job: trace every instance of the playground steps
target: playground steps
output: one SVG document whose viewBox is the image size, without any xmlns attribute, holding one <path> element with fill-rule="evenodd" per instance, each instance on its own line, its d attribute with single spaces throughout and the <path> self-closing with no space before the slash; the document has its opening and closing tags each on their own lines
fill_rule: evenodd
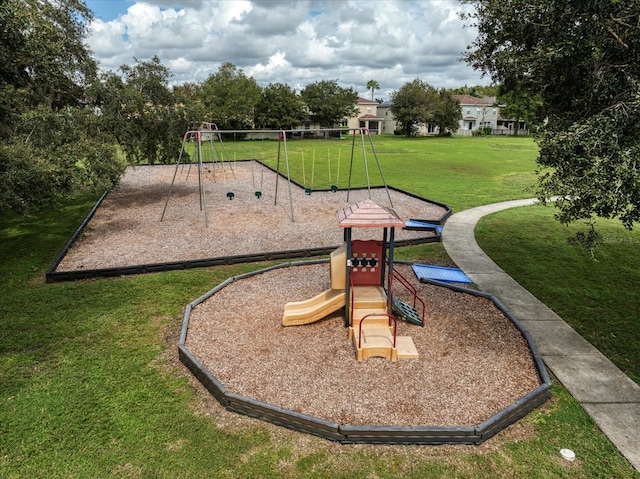
<svg viewBox="0 0 640 479">
<path fill-rule="evenodd" d="M 361 361 L 370 357 L 380 357 L 397 361 L 397 348 L 393 348 L 393 336 L 392 331 L 388 326 L 377 324 L 371 324 L 365 323 L 362 327 L 362 334 L 360 339 L 358 328 L 350 328 L 350 337 L 354 344 L 356 351 L 356 357 L 357 361 Z"/>
<path fill-rule="evenodd" d="M 354 304 L 354 308 L 381 308 L 385 309 L 387 304 L 387 298 L 386 293 L 382 287 L 378 286 L 353 286 Z"/>
<path fill-rule="evenodd" d="M 358 327 L 360 320 L 366 316 L 368 316 L 366 320 L 365 319 L 366 324 L 380 324 L 388 326 L 389 322 L 389 318 L 386 311 L 386 308 L 362 308 L 354 307 L 352 316 L 353 320 L 353 326 Z"/>
<path fill-rule="evenodd" d="M 411 337 L 407 336 L 396 336 L 396 348 L 393 347 L 393 328 L 388 326 L 377 323 L 371 324 L 366 320 L 362 327 L 362 335 L 360 340 L 358 327 L 351 327 L 349 330 L 349 336 L 354 345 L 356 352 L 356 358 L 359 362 L 370 357 L 380 357 L 388 359 L 394 362 L 399 359 L 414 359 L 418 358 L 418 352 Z"/>
<path fill-rule="evenodd" d="M 387 314 L 387 295 L 383 288 L 378 286 L 364 286 L 358 285 L 353 288 L 354 302 L 353 300 L 352 322 L 349 332 L 349 338 L 353 343 L 356 350 L 356 360 L 361 361 L 370 357 L 381 357 L 395 361 L 399 359 L 413 359 L 418 358 L 418 353 L 411 337 L 405 336 L 396 336 L 396 348 L 393 347 L 393 326 L 389 326 L 389 318 Z M 361 321 L 365 316 L 369 316 L 362 323 L 362 333 L 360 341 L 359 329 Z"/>
</svg>

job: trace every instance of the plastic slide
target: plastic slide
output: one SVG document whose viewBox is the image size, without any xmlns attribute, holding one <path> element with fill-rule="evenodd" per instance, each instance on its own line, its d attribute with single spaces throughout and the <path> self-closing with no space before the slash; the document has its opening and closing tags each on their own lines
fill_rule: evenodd
<svg viewBox="0 0 640 479">
<path fill-rule="evenodd" d="M 307 300 L 295 302 L 290 302 L 285 305 L 282 322 L 283 326 L 291 326 L 308 324 L 319 320 L 336 311 L 345 305 L 345 299 L 346 295 L 345 290 L 329 289 Z"/>
</svg>

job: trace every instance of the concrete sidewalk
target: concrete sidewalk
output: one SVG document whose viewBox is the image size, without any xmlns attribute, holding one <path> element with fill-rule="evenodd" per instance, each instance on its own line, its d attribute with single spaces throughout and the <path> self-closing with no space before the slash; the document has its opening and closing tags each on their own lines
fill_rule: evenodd
<svg viewBox="0 0 640 479">
<path fill-rule="evenodd" d="M 446 222 L 442 235 L 442 242 L 451 259 L 484 291 L 494 295 L 518 318 L 533 337 L 547 367 L 582 406 L 614 444 L 636 469 L 640 471 L 640 387 L 628 377 L 557 315 L 497 266 L 480 248 L 476 242 L 474 232 L 476 224 L 481 217 L 504 209 L 535 204 L 538 200 L 528 199 L 500 203 L 478 207 L 452 215 Z M 580 457 L 579 445 L 575 445 L 576 453 Z"/>
</svg>

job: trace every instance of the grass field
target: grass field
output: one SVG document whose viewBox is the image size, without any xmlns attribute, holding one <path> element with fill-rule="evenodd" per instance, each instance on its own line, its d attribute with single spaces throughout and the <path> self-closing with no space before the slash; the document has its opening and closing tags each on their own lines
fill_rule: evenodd
<svg viewBox="0 0 640 479">
<path fill-rule="evenodd" d="M 184 305 L 223 280 L 259 266 L 244 265 L 55 284 L 44 283 L 44 272 L 93 205 L 97 197 L 79 198 L 31 217 L 0 216 L 0 322 L 0 478 L 372 478 L 431 477 L 468 478 L 640 478 L 579 405 L 556 383 L 552 400 L 482 446 L 342 446 L 225 412 L 195 383 L 176 360 L 176 346 Z M 387 183 L 448 204 L 456 210 L 502 200 L 532 196 L 528 189 L 534 181 L 536 147 L 530 139 L 486 138 L 412 139 L 389 137 L 375 141 Z M 540 215 L 526 234 L 515 236 L 535 213 L 524 207 L 522 216 L 489 218 L 482 234 L 506 252 L 500 262 L 508 270 L 530 256 L 541 265 L 513 270 L 518 280 L 532 289 L 541 287 L 539 278 L 559 260 L 582 267 L 561 276 L 547 275 L 546 281 L 559 287 L 565 282 L 579 292 L 588 268 L 596 268 L 587 255 L 566 248 L 561 240 L 548 242 L 554 226 L 550 216 Z M 440 244 L 406 248 L 397 255 L 422 261 L 447 261 Z M 592 296 L 592 305 L 602 307 L 608 319 L 617 307 L 638 311 L 638 302 L 610 301 L 606 289 Z M 625 254 L 637 254 L 637 249 L 613 255 L 603 246 L 598 268 L 609 262 L 608 270 L 594 276 L 614 278 Z M 618 341 L 607 340 L 609 357 L 639 356 L 628 345 L 620 350 Z M 576 450 L 577 460 L 571 463 L 561 460 L 557 452 L 564 446 Z M 585 323 L 585 336 L 608 336 L 610 332 L 598 332 L 598 320 Z M 581 295 L 567 295 L 561 316 L 582 301 Z M 316 155 L 314 180 L 329 176 Z M 302 161 L 290 160 L 296 178 L 302 182 Z M 613 224 L 607 234 L 614 238 L 628 238 Z M 619 281 L 609 289 L 625 290 L 625 282 Z M 512 221 L 515 226 L 511 236 L 504 237 Z M 627 293 L 638 289 L 627 282 Z M 567 293 L 559 288 L 555 294 L 564 297 Z M 620 322 L 633 321 L 622 314 Z M 638 272 L 637 262 L 629 265 Z"/>
<path fill-rule="evenodd" d="M 366 186 L 365 159 L 368 169 L 369 182 L 373 185 L 383 185 L 380 169 L 388 184 L 446 204 L 456 210 L 499 201 L 533 196 L 537 151 L 537 147 L 530 138 L 495 137 L 479 137 L 475 138 L 449 137 L 408 138 L 396 136 L 382 135 L 373 137 L 373 148 L 368 138 L 345 136 L 341 139 L 322 139 L 288 140 L 285 144 L 276 140 L 258 140 L 239 142 L 225 142 L 223 148 L 203 142 L 202 153 L 204 161 L 214 158 L 225 158 L 230 161 L 250 158 L 262 160 L 274 168 L 278 166 L 278 148 L 280 152 L 279 171 L 286 173 L 287 162 L 291 176 L 307 187 L 314 189 L 327 189 L 332 185 L 347 189 L 349 182 L 349 171 L 353 163 L 351 186 Z M 193 145 L 187 145 L 187 151 L 192 152 Z"/>
<path fill-rule="evenodd" d="M 478 244 L 506 271 L 557 313 L 585 338 L 602 352 L 637 383 L 640 383 L 640 329 L 637 323 L 640 304 L 640 231 L 626 231 L 617 223 L 611 220 L 599 220 L 597 228 L 601 238 L 595 250 L 595 260 L 583 248 L 567 243 L 567 237 L 577 231 L 580 225 L 564 227 L 552 219 L 553 209 L 533 206 L 505 211 L 483 218 L 476 229 Z"/>
</svg>

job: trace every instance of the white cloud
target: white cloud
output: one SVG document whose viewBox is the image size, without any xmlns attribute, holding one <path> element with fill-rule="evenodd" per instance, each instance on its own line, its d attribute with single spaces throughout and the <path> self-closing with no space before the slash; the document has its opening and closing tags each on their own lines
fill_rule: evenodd
<svg viewBox="0 0 640 479">
<path fill-rule="evenodd" d="M 171 80 L 174 84 L 203 81 L 224 62 L 231 62 L 264 85 L 279 82 L 299 89 L 314 81 L 336 79 L 342 86 L 354 88 L 367 97 L 366 82 L 371 79 L 377 80 L 382 88 L 375 96 L 384 96 L 416 78 L 421 78 L 436 87 L 450 87 L 489 83 L 458 58 L 476 35 L 472 28 L 464 28 L 458 14 L 462 6 L 454 0 L 367 0 L 334 1 L 304 0 L 146 0 L 126 3 L 127 11 L 107 23 L 97 19 L 92 25 L 88 43 L 103 68 L 113 70 L 124 64 L 133 65 L 134 58 L 143 61 L 157 54 L 174 75 Z"/>
</svg>

